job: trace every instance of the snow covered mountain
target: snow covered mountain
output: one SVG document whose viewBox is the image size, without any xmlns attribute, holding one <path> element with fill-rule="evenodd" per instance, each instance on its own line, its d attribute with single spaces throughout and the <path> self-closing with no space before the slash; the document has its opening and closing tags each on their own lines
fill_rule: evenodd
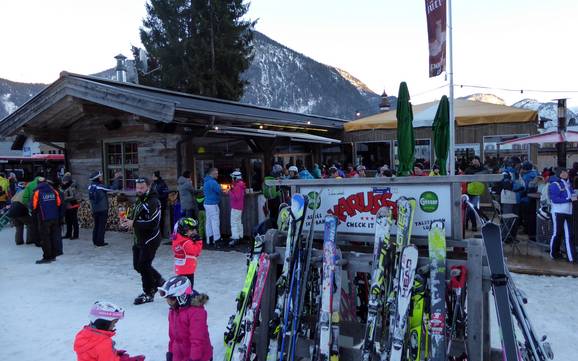
<svg viewBox="0 0 578 361">
<path fill-rule="evenodd" d="M 288 48 L 260 33 L 255 31 L 254 43 L 255 51 L 254 59 L 249 69 L 242 75 L 249 83 L 240 102 L 298 112 L 349 119 L 355 118 L 356 111 L 365 116 L 378 113 L 379 95 L 370 90 L 365 84 L 344 70 L 320 63 L 306 56 Z M 47 85 L 41 84 L 16 83 L 0 78 L 0 119 L 9 114 Z M 107 78 L 114 78 L 114 67 L 93 75 Z M 127 61 L 129 81 L 135 78 L 133 61 Z M 390 102 L 395 106 L 395 98 L 391 97 Z"/>
<path fill-rule="evenodd" d="M 545 118 L 544 126 L 545 130 L 553 130 L 557 127 L 558 123 L 557 118 L 557 103 L 553 102 L 547 102 L 543 103 L 536 100 L 527 98 L 519 101 L 511 105 L 514 107 L 533 110 L 538 111 L 540 118 Z M 578 115 L 574 112 L 568 108 L 567 113 L 567 126 L 578 126 Z"/>
<path fill-rule="evenodd" d="M 473 94 L 466 96 L 462 97 L 459 99 L 463 99 L 488 103 L 503 105 L 505 105 L 505 100 L 493 94 L 481 93 L 475 93 L 477 94 Z"/>
<path fill-rule="evenodd" d="M 19 83 L 3 79 L 0 79 L 0 119 L 16 110 L 17 108 L 36 94 L 47 85 L 44 84 Z"/>
<path fill-rule="evenodd" d="M 291 111 L 335 117 L 346 119 L 353 119 L 357 111 L 361 112 L 364 116 L 377 113 L 380 97 L 372 91 L 362 82 L 344 70 L 322 64 L 306 56 L 286 47 L 258 32 L 255 32 L 254 41 L 255 52 L 253 61 L 250 67 L 243 76 L 250 84 L 246 86 L 244 95 L 241 102 Z"/>
</svg>

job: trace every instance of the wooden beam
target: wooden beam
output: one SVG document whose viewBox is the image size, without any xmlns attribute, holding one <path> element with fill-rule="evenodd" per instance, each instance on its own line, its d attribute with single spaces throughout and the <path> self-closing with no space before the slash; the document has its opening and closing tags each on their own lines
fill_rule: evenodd
<svg viewBox="0 0 578 361">
<path fill-rule="evenodd" d="M 66 142 L 68 138 L 68 131 L 65 129 L 57 129 L 50 131 L 35 129 L 27 127 L 23 129 L 25 134 L 33 138 L 37 141 L 42 142 Z"/>
<path fill-rule="evenodd" d="M 44 144 L 57 149 L 59 150 L 66 151 L 65 147 L 60 146 L 52 142 L 46 141 L 40 141 L 40 143 Z"/>
</svg>

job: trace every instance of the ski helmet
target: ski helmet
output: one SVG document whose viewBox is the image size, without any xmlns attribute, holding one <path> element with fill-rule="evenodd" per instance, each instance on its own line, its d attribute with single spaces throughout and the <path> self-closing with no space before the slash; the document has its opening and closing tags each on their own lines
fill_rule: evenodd
<svg viewBox="0 0 578 361">
<path fill-rule="evenodd" d="M 118 320 L 124 318 L 124 309 L 110 302 L 104 301 L 96 301 L 93 305 L 89 313 L 90 321 L 93 326 L 98 329 L 106 330 L 110 329 L 111 321 Z"/>
<path fill-rule="evenodd" d="M 177 230 L 178 233 L 184 236 L 187 236 L 187 232 L 190 230 L 197 229 L 198 225 L 198 223 L 195 219 L 191 218 L 181 218 L 178 223 Z"/>
<path fill-rule="evenodd" d="M 171 297 L 176 298 L 179 306 L 189 305 L 194 293 L 192 289 L 191 284 L 188 278 L 184 276 L 174 276 L 167 280 L 162 286 L 158 288 L 159 295 L 164 298 Z"/>
<path fill-rule="evenodd" d="M 230 174 L 231 178 L 234 180 L 242 179 L 242 173 L 238 170 L 236 170 Z"/>
</svg>

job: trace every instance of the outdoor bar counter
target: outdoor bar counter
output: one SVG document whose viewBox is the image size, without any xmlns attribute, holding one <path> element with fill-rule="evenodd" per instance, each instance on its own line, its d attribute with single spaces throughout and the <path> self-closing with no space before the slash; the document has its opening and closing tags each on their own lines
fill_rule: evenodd
<svg viewBox="0 0 578 361">
<path fill-rule="evenodd" d="M 261 192 L 246 192 L 244 208 L 242 216 L 244 236 L 251 236 L 253 228 L 259 224 L 264 218 L 262 207 L 264 203 L 264 197 Z M 221 198 L 219 207 L 220 209 L 220 219 L 221 233 L 228 236 L 231 234 L 230 219 L 231 208 L 230 207 L 230 198 L 228 192 L 223 192 Z"/>
</svg>

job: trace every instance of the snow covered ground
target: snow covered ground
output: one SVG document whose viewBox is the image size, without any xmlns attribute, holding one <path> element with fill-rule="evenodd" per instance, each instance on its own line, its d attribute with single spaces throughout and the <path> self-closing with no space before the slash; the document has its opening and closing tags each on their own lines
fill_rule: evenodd
<svg viewBox="0 0 578 361">
<path fill-rule="evenodd" d="M 132 269 L 131 240 L 128 235 L 110 232 L 106 234 L 110 247 L 96 249 L 90 243 L 87 230 L 82 230 L 81 240 L 64 240 L 64 255 L 50 265 L 37 265 L 33 262 L 41 257 L 41 249 L 30 245 L 16 246 L 13 241 L 13 229 L 9 228 L 0 232 L 0 360 L 11 361 L 48 360 L 68 361 L 76 360 L 72 347 L 74 336 L 87 321 L 88 310 L 95 300 L 109 300 L 125 307 L 125 318 L 117 324 L 117 348 L 128 350 L 132 354 L 142 353 L 151 361 L 163 361 L 167 346 L 167 319 L 168 305 L 158 297 L 154 303 L 137 306 L 132 306 L 132 301 L 140 292 L 140 276 Z M 527 306 L 536 331 L 549 335 L 557 360 L 575 360 L 574 344 L 578 327 L 578 304 L 574 298 L 578 293 L 578 279 L 514 275 L 515 281 L 528 295 L 530 302 Z M 195 288 L 211 297 L 208 305 L 209 323 L 212 342 L 215 349 L 215 360 L 221 360 L 223 353 L 222 335 L 229 317 L 235 306 L 234 300 L 243 283 L 245 268 L 245 255 L 235 252 L 205 251 L 201 257 L 195 281 Z M 172 258 L 169 245 L 161 245 L 154 265 L 166 278 L 172 273 Z M 499 347 L 498 330 L 494 328 L 493 345 Z"/>
<path fill-rule="evenodd" d="M 151 361 L 164 361 L 168 343 L 168 305 L 158 296 L 153 303 L 137 306 L 132 305 L 133 299 L 141 292 L 140 277 L 132 268 L 131 240 L 127 234 L 107 232 L 108 247 L 100 248 L 93 247 L 86 231 L 81 229 L 81 240 L 64 240 L 64 255 L 58 258 L 56 262 L 46 265 L 37 265 L 33 262 L 41 257 L 41 249 L 31 245 L 16 246 L 13 240 L 13 229 L 6 229 L 0 232 L 0 303 L 0 361 L 56 360 L 61 361 L 76 360 L 72 347 L 75 334 L 88 322 L 88 311 L 95 300 L 108 300 L 125 308 L 125 318 L 118 323 L 116 339 L 118 349 L 125 349 L 132 354 L 143 354 Z M 243 253 L 205 251 L 200 258 L 195 281 L 195 289 L 208 294 L 210 298 L 207 306 L 211 338 L 215 351 L 215 360 L 221 360 L 223 352 L 223 332 L 231 312 L 235 309 L 235 298 L 243 283 L 246 262 Z M 169 245 L 160 245 L 154 265 L 165 278 L 172 274 L 172 255 Z"/>
</svg>

